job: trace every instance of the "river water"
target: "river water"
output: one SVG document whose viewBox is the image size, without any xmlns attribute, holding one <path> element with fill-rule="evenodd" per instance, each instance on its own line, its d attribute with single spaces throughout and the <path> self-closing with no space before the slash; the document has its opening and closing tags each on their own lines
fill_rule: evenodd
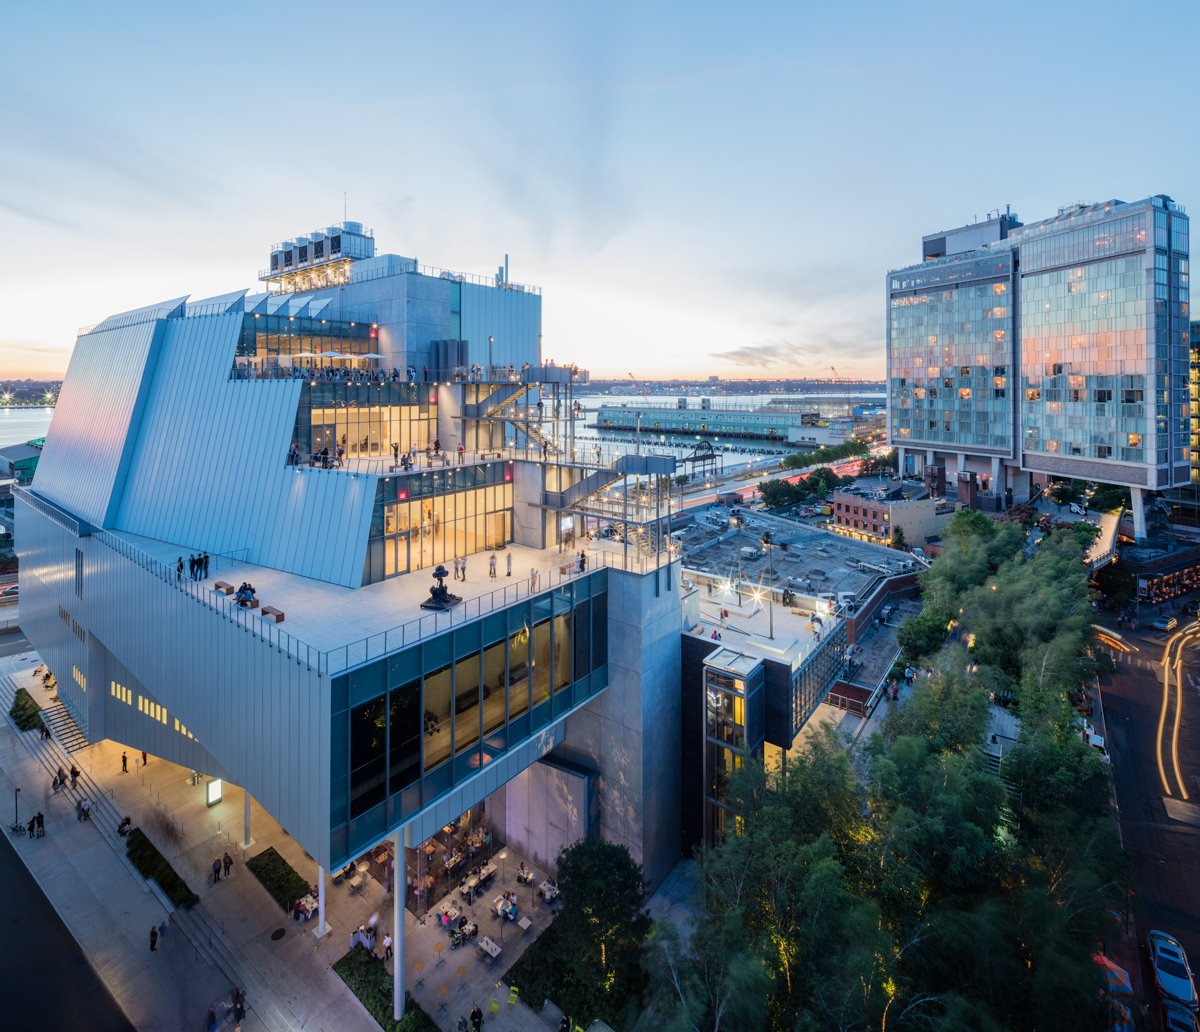
<svg viewBox="0 0 1200 1032">
<path fill-rule="evenodd" d="M 0 407 L 0 448 L 45 436 L 54 410 L 50 407 Z"/>
</svg>

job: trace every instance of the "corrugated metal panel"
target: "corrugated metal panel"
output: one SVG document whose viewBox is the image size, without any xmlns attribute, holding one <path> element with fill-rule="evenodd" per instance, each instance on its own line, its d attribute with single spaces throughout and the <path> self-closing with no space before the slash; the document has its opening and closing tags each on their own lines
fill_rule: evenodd
<svg viewBox="0 0 1200 1032">
<path fill-rule="evenodd" d="M 88 695 L 109 689 L 104 653 L 110 653 L 198 738 L 235 783 L 246 787 L 310 854 L 328 866 L 329 684 L 316 673 L 123 557 L 96 538 L 78 539 L 22 502 L 17 502 L 22 564 L 22 624 L 62 684 L 71 682 L 71 663 L 79 664 L 88 678 Z M 121 730 L 130 748 L 165 749 L 167 744 L 150 718 L 143 716 L 144 726 L 132 718 Z M 57 612 L 62 604 L 101 648 L 88 649 L 92 659 L 69 644 L 77 639 L 63 627 Z M 74 593 L 75 548 L 84 552 L 84 598 Z"/>
<path fill-rule="evenodd" d="M 123 497 L 113 523 L 118 529 L 178 544 L 185 552 L 233 553 L 252 562 L 348 586 L 360 585 L 374 494 L 375 478 L 321 470 L 297 472 L 286 464 L 301 387 L 300 380 L 229 381 L 229 374 L 242 320 L 240 311 L 169 321 L 139 426 Z M 73 509 L 69 495 L 61 503 Z"/>
<path fill-rule="evenodd" d="M 150 320 L 84 334 L 78 338 L 33 483 L 40 494 L 96 525 L 108 526 L 119 493 L 132 440 L 131 428 L 135 428 L 165 322 Z"/>
</svg>

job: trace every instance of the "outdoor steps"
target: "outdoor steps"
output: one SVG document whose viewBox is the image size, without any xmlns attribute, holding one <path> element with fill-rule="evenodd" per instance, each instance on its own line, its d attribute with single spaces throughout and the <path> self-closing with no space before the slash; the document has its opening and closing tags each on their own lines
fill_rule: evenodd
<svg viewBox="0 0 1200 1032">
<path fill-rule="evenodd" d="M 42 709 L 42 717 L 54 737 L 69 755 L 91 744 L 77 725 L 62 703 L 58 702 Z"/>
<path fill-rule="evenodd" d="M 288 1032 L 296 1023 L 276 1004 L 274 995 L 266 989 L 245 957 L 214 928 L 201 902 L 189 911 L 177 910 L 157 887 L 144 878 L 128 858 L 123 837 L 117 834 L 116 829 L 123 817 L 106 791 L 85 771 L 81 771 L 77 789 L 73 790 L 68 786 L 61 790 L 73 803 L 85 797 L 92 801 L 91 822 L 99 834 L 146 893 L 155 895 L 173 917 L 172 923 L 192 946 L 196 954 L 225 975 L 231 986 L 241 986 L 247 991 L 247 1009 L 258 1017 L 264 1027 L 275 1032 Z M 72 762 L 55 739 L 44 740 L 34 732 L 17 732 L 14 726 L 14 733 L 45 770 L 47 781 L 52 780 L 59 766 L 68 771 Z M 6 719 L 18 686 L 10 676 L 0 677 L 0 704 Z"/>
</svg>

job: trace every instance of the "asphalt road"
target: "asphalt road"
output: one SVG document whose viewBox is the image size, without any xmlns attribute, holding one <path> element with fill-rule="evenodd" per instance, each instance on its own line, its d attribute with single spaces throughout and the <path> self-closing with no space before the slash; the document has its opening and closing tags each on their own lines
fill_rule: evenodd
<svg viewBox="0 0 1200 1032">
<path fill-rule="evenodd" d="M 1167 931 L 1179 938 L 1195 967 L 1200 961 L 1200 804 L 1200 689 L 1200 651 L 1184 650 L 1185 688 L 1179 737 L 1179 758 L 1190 801 L 1183 802 L 1168 765 L 1174 798 L 1167 801 L 1156 758 L 1156 745 L 1163 692 L 1159 662 L 1167 635 L 1149 630 L 1132 632 L 1123 629 L 1118 633 L 1141 650 L 1136 655 L 1119 657 L 1118 671 L 1101 686 L 1124 847 L 1132 857 L 1136 871 L 1134 913 L 1142 959 L 1143 985 L 1150 986 L 1147 996 L 1154 997 L 1144 946 L 1146 932 L 1153 927 Z M 1168 732 L 1174 716 L 1173 704 L 1168 710 Z"/>
<path fill-rule="evenodd" d="M 0 657 L 20 654 L 25 651 L 32 651 L 32 644 L 18 631 L 0 632 Z"/>
</svg>

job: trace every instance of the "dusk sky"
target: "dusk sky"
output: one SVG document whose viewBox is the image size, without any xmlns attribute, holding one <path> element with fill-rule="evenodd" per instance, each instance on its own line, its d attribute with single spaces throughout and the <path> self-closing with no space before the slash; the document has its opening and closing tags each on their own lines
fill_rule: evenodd
<svg viewBox="0 0 1200 1032">
<path fill-rule="evenodd" d="M 1061 204 L 1168 193 L 1187 208 L 1200 201 L 1192 54 L 1200 19 L 1195 3 L 1041 3 L 1002 4 L 458 4 L 26 4 L 7 7 L 0 115 L 0 230 L 4 237 L 0 377 L 63 373 L 78 327 L 120 311 L 188 293 L 197 298 L 254 285 L 272 242 L 341 221 L 346 193 L 349 217 L 374 228 L 378 249 L 461 271 L 490 274 L 509 252 L 512 279 L 544 288 L 545 355 L 608 375 L 774 376 L 883 375 L 884 271 L 920 259 L 920 236 L 1010 205 L 1027 222 L 1052 215 Z"/>
</svg>

